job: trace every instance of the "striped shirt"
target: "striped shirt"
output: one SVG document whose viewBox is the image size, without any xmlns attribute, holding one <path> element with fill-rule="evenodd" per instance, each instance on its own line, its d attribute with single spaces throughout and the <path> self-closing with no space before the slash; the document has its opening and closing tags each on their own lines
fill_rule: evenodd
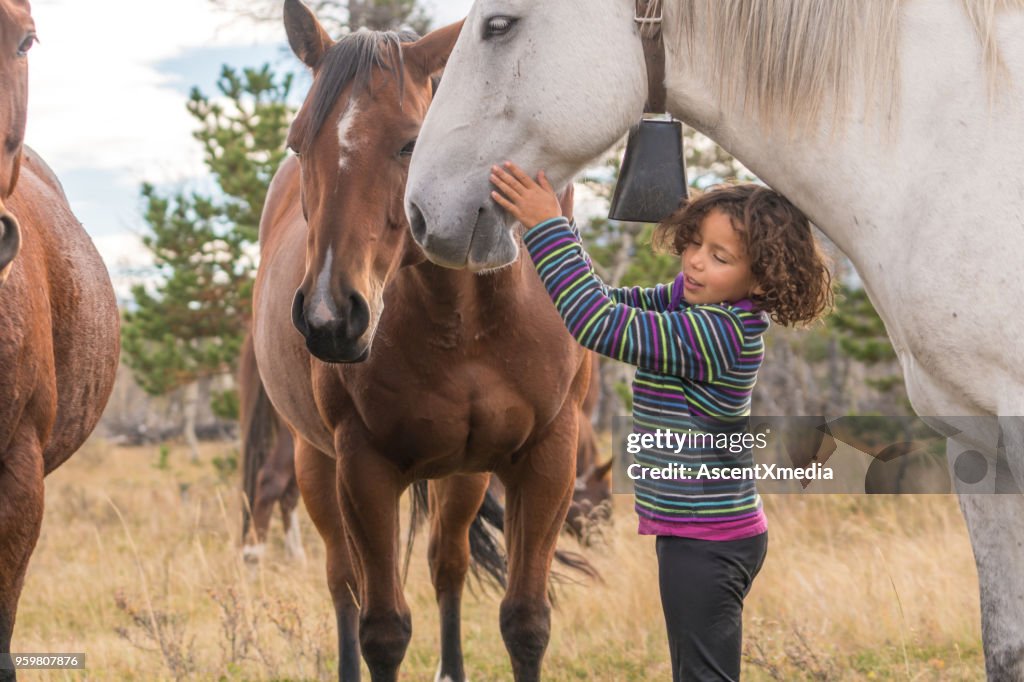
<svg viewBox="0 0 1024 682">
<path fill-rule="evenodd" d="M 581 345 L 608 357 L 638 366 L 633 385 L 633 432 L 643 435 L 670 429 L 677 434 L 709 434 L 692 439 L 686 447 L 643 448 L 634 456 L 641 467 L 685 466 L 693 478 L 662 480 L 640 478 L 634 481 L 640 534 L 671 535 L 719 541 L 739 539 L 761 534 L 768 526 L 753 479 L 734 480 L 709 475 L 714 468 L 750 467 L 754 462 L 750 447 L 723 447 L 721 438 L 745 434 L 752 391 L 764 353 L 763 334 L 769 326 L 767 316 L 746 299 L 732 303 L 690 305 L 683 300 L 683 273 L 671 284 L 645 288 L 609 288 L 598 278 L 574 228 L 564 217 L 543 222 L 524 233 L 524 242 L 541 278 L 569 331 Z M 696 476 L 702 465 L 707 465 L 706 477 Z"/>
</svg>

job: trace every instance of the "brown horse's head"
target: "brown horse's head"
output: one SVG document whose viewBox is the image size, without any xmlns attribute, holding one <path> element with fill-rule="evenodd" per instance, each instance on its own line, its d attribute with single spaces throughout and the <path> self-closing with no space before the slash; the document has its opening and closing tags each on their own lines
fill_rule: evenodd
<svg viewBox="0 0 1024 682">
<path fill-rule="evenodd" d="M 292 318 L 312 354 L 326 362 L 356 362 L 366 360 L 383 306 L 382 293 L 398 268 L 424 260 L 412 239 L 403 205 L 406 178 L 415 141 L 433 94 L 433 78 L 443 67 L 461 28 L 461 23 L 433 32 L 418 41 L 413 33 L 358 31 L 333 43 L 312 13 L 299 0 L 286 0 L 284 16 L 289 42 L 296 55 L 314 72 L 313 85 L 291 128 L 287 145 L 300 156 L 302 208 L 308 227 L 305 275 L 293 301 Z"/>
<path fill-rule="evenodd" d="M 15 218 L 7 211 L 4 201 L 13 191 L 18 178 L 26 123 L 28 88 L 27 53 L 36 40 L 35 28 L 27 0 L 0 0 L 0 98 L 0 133 L 3 137 L 0 146 L 0 285 L 6 278 L 10 264 L 18 252 L 20 245 L 20 228 Z"/>
</svg>

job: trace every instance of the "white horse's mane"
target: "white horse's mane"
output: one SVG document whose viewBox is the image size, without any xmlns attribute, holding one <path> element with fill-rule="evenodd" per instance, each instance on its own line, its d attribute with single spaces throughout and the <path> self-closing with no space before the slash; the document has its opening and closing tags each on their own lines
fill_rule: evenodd
<svg viewBox="0 0 1024 682">
<path fill-rule="evenodd" d="M 879 114 L 893 122 L 899 90 L 900 0 L 836 0 L 813 2 L 806 0 L 665 0 L 667 16 L 675 15 L 678 25 L 670 27 L 679 42 L 668 49 L 686 51 L 691 61 L 699 57 L 711 66 L 711 75 L 724 104 L 742 104 L 747 113 L 755 115 L 767 126 L 779 125 L 792 131 L 807 129 L 828 112 L 835 120 L 849 108 L 853 76 L 863 74 L 865 116 Z M 1000 76 L 1005 72 L 994 34 L 996 16 L 1006 9 L 1024 9 L 1024 0 L 959 0 L 981 46 L 991 99 L 995 98 Z M 691 52 L 695 44 L 709 46 L 710 53 L 697 56 Z"/>
</svg>

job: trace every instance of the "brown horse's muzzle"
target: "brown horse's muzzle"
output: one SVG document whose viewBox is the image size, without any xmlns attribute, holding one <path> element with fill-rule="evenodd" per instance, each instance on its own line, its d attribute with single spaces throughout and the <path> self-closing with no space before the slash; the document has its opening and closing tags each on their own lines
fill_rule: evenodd
<svg viewBox="0 0 1024 682">
<path fill-rule="evenodd" d="M 19 252 L 21 242 L 20 227 L 14 216 L 8 212 L 4 206 L 0 203 L 0 285 L 5 281 L 10 271 L 9 266 Z"/>
<path fill-rule="evenodd" d="M 332 363 L 351 363 L 364 361 L 368 358 L 370 347 L 364 340 L 370 321 L 370 309 L 364 297 L 354 292 L 339 302 L 335 302 L 328 316 L 318 310 L 311 314 L 302 287 L 297 290 L 293 300 L 292 313 L 293 326 L 303 335 L 309 352 L 322 361 Z"/>
</svg>

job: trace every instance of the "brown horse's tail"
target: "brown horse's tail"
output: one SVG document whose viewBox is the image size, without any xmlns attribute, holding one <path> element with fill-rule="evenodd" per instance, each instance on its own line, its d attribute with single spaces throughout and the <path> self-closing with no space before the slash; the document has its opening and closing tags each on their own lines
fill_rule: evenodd
<svg viewBox="0 0 1024 682">
<path fill-rule="evenodd" d="M 259 475 L 275 443 L 277 418 L 258 371 L 251 334 L 243 344 L 239 376 L 240 404 L 240 423 L 243 440 L 242 446 L 243 468 L 243 490 L 244 494 L 242 539 L 244 545 L 249 533 L 256 496 Z"/>
<path fill-rule="evenodd" d="M 480 584 L 498 587 L 503 590 L 507 585 L 507 559 L 497 535 L 504 535 L 504 507 L 489 486 L 483 501 L 470 527 L 469 535 L 472 572 Z M 413 485 L 410 508 L 410 519 L 403 573 L 403 581 L 407 575 L 415 533 L 429 515 L 429 501 L 426 481 L 418 481 Z M 591 579 L 601 580 L 601 576 L 589 561 L 579 553 L 556 550 L 555 561 L 574 572 Z M 552 578 L 561 581 L 566 580 L 567 576 L 552 572 Z"/>
</svg>

